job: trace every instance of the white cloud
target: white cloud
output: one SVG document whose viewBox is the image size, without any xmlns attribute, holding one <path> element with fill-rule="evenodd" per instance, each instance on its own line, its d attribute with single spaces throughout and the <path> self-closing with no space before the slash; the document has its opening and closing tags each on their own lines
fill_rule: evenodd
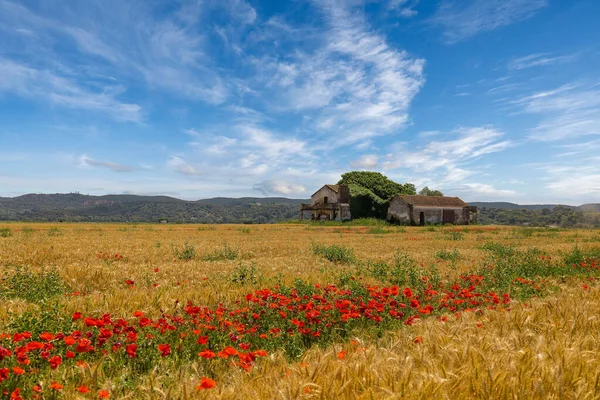
<svg viewBox="0 0 600 400">
<path fill-rule="evenodd" d="M 301 113 L 307 117 L 308 129 L 329 140 L 327 145 L 336 147 L 360 142 L 373 137 L 395 133 L 409 123 L 408 110 L 411 102 L 424 83 L 423 69 L 424 61 L 390 45 L 384 37 L 371 29 L 362 10 L 349 2 L 314 1 L 325 17 L 328 26 L 318 35 L 308 35 L 309 48 L 305 43 L 282 60 L 267 56 L 255 60 L 256 67 L 262 71 L 260 84 L 267 88 L 272 99 L 271 106 L 279 111 Z"/>
<path fill-rule="evenodd" d="M 367 170 L 375 169 L 378 165 L 379 161 L 379 156 L 372 154 L 362 155 L 359 159 L 350 162 L 350 166 L 354 168 L 366 169 Z"/>
<path fill-rule="evenodd" d="M 306 187 L 302 185 L 293 183 L 286 182 L 278 180 L 267 180 L 254 185 L 253 189 L 261 192 L 264 196 L 268 196 L 273 194 L 286 195 L 294 195 L 306 192 Z"/>
<path fill-rule="evenodd" d="M 569 84 L 550 91 L 539 92 L 510 102 L 512 106 L 517 106 L 525 113 L 540 115 L 542 120 L 531 130 L 530 138 L 541 141 L 556 141 L 590 135 L 600 135 L 600 91 L 591 87 L 587 88 L 577 84 Z"/>
<path fill-rule="evenodd" d="M 95 160 L 90 158 L 85 155 L 82 155 L 79 160 L 79 164 L 94 167 L 98 167 L 110 169 L 116 172 L 131 172 L 135 169 L 133 167 L 112 162 Z"/>
<path fill-rule="evenodd" d="M 168 167 L 174 171 L 181 174 L 191 176 L 195 176 L 201 173 L 193 166 L 188 163 L 182 158 L 178 156 L 171 156 L 167 163 Z"/>
<path fill-rule="evenodd" d="M 0 28 L 4 27 L 12 32 L 19 28 L 25 28 L 36 35 L 20 38 L 21 47 L 31 57 L 37 57 L 40 63 L 69 65 L 73 74 L 77 73 L 82 80 L 89 77 L 85 74 L 109 75 L 116 70 L 120 76 L 134 81 L 142 79 L 149 87 L 168 91 L 178 96 L 205 101 L 212 104 L 222 104 L 228 96 L 228 91 L 217 69 L 212 66 L 212 60 L 204 51 L 206 31 L 197 29 L 202 25 L 199 19 L 201 14 L 193 2 L 183 2 L 174 7 L 172 13 L 164 15 L 159 21 L 148 2 L 136 1 L 118 2 L 90 1 L 80 8 L 75 4 L 63 3 L 54 7 L 34 12 L 26 7 L 6 0 L 1 0 L 0 5 Z M 57 51 L 49 43 L 64 43 L 65 36 L 78 47 L 80 53 L 76 59 Z M 231 9 L 243 16 L 243 20 L 249 20 L 250 8 L 243 0 L 232 0 L 235 6 Z"/>
<path fill-rule="evenodd" d="M 419 0 L 389 0 L 387 7 L 389 10 L 397 12 L 401 16 L 406 18 L 415 16 L 419 13 L 414 9 L 419 2 Z"/>
<path fill-rule="evenodd" d="M 550 65 L 555 64 L 559 64 L 576 61 L 578 58 L 578 54 L 559 56 L 554 56 L 550 53 L 537 53 L 526 56 L 514 58 L 508 63 L 508 68 L 514 70 L 520 70 L 533 67 L 537 67 Z"/>
<path fill-rule="evenodd" d="M 504 134 L 490 127 L 467 127 L 458 129 L 452 132 L 457 139 L 442 141 L 431 141 L 422 149 L 408 149 L 401 145 L 397 152 L 391 154 L 382 166 L 386 169 L 409 168 L 418 172 L 433 171 L 439 168 L 445 168 L 452 171 L 460 164 L 488 154 L 501 151 L 515 145 L 512 141 L 500 140 Z"/>
<path fill-rule="evenodd" d="M 530 18 L 548 4 L 548 0 L 443 0 L 431 21 L 432 23 L 441 27 L 447 40 L 452 43 L 475 35 L 479 33 L 489 31 L 521 21 Z"/>
<path fill-rule="evenodd" d="M 491 197 L 504 197 L 516 195 L 516 192 L 512 190 L 498 189 L 493 186 L 489 184 L 475 183 L 465 183 L 455 189 L 457 190 L 455 191 L 467 193 L 471 196 L 483 195 Z"/>
<path fill-rule="evenodd" d="M 556 164 L 540 166 L 539 168 L 547 173 L 548 177 L 548 183 L 544 186 L 555 194 L 564 198 L 571 199 L 578 197 L 583 201 L 598 202 L 598 191 L 600 188 L 600 170 L 598 160 L 585 159 L 569 164 Z"/>
<path fill-rule="evenodd" d="M 116 96 L 123 90 L 119 87 L 107 87 L 102 91 L 93 91 L 82 86 L 67 77 L 58 75 L 48 70 L 38 69 L 9 60 L 0 58 L 0 92 L 14 93 L 19 96 L 35 100 L 40 99 L 52 104 L 68 108 L 93 111 L 106 113 L 118 120 L 133 122 L 141 122 L 143 118 L 141 107 L 137 104 L 124 103 L 117 100 Z"/>
</svg>

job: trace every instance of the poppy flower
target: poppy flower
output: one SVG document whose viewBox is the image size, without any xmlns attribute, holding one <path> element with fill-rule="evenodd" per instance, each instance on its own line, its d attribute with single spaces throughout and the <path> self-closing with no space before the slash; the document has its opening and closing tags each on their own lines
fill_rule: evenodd
<svg viewBox="0 0 600 400">
<path fill-rule="evenodd" d="M 346 352 L 347 351 L 343 350 L 338 353 L 337 354 L 337 358 L 341 360 L 345 358 L 346 356 Z"/>
<path fill-rule="evenodd" d="M 63 389 L 63 385 L 58 383 L 54 381 L 54 382 L 51 383 L 50 388 L 51 389 L 57 391 L 61 391 Z"/>
<path fill-rule="evenodd" d="M 33 386 L 32 390 L 37 393 L 41 393 L 42 392 L 42 388 L 40 384 L 37 384 Z"/>
<path fill-rule="evenodd" d="M 13 400 L 23 400 L 23 399 L 20 395 L 21 390 L 20 388 L 16 388 L 11 394 L 10 399 Z"/>
<path fill-rule="evenodd" d="M 167 355 L 171 354 L 171 348 L 170 344 L 160 344 L 158 345 L 158 349 L 161 353 L 161 356 L 164 357 L 169 356 Z"/>
<path fill-rule="evenodd" d="M 208 336 L 200 336 L 197 341 L 198 344 L 202 344 L 203 345 L 207 344 L 209 339 Z"/>
<path fill-rule="evenodd" d="M 199 391 L 207 389 L 210 389 L 216 386 L 216 381 L 215 381 L 212 379 L 206 377 L 202 377 L 199 384 L 197 388 L 198 390 Z"/>
<path fill-rule="evenodd" d="M 39 336 L 40 338 L 46 341 L 50 341 L 54 339 L 55 337 L 56 336 L 48 332 L 43 332 L 45 333 L 39 334 Z"/>
<path fill-rule="evenodd" d="M 408 298 L 414 297 L 413 296 L 413 292 L 411 288 L 405 288 L 403 291 L 403 295 Z"/>
<path fill-rule="evenodd" d="M 17 375 L 21 375 L 25 373 L 25 370 L 19 367 L 13 367 L 12 369 L 13 373 Z"/>
<path fill-rule="evenodd" d="M 51 368 L 53 370 L 57 368 L 61 365 L 62 361 L 62 358 L 59 356 L 53 356 L 48 360 Z"/>
<path fill-rule="evenodd" d="M 80 312 L 75 312 L 72 316 L 72 320 L 74 321 L 82 318 L 82 313 Z"/>
<path fill-rule="evenodd" d="M 100 390 L 98 393 L 99 400 L 100 399 L 106 399 L 110 398 L 110 394 L 108 390 Z"/>
<path fill-rule="evenodd" d="M 135 358 L 136 356 L 137 350 L 137 346 L 134 342 L 133 344 L 128 344 L 126 347 L 126 352 L 130 358 Z"/>
<path fill-rule="evenodd" d="M 90 392 L 90 390 L 87 386 L 83 385 L 75 389 L 79 392 L 82 393 L 86 393 Z"/>
<path fill-rule="evenodd" d="M 204 350 L 200 352 L 198 354 L 201 358 L 211 359 L 216 357 L 216 355 L 213 351 L 209 350 Z"/>
</svg>

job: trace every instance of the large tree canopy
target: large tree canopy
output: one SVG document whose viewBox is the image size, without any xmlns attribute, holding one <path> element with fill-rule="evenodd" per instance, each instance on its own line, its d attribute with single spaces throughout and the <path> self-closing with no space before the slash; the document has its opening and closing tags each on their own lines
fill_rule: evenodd
<svg viewBox="0 0 600 400">
<path fill-rule="evenodd" d="M 410 183 L 402 184 L 395 182 L 378 172 L 358 171 L 343 173 L 342 178 L 338 183 L 347 185 L 354 184 L 369 190 L 379 197 L 384 200 L 389 200 L 399 194 L 416 194 L 416 189 L 414 185 Z"/>
<path fill-rule="evenodd" d="M 352 171 L 342 175 L 342 179 L 337 183 L 348 185 L 350 190 L 350 208 L 353 218 L 386 218 L 389 201 L 395 196 L 399 194 L 416 194 L 416 188 L 412 183 L 400 184 L 391 180 L 380 173 L 363 171 Z"/>
</svg>

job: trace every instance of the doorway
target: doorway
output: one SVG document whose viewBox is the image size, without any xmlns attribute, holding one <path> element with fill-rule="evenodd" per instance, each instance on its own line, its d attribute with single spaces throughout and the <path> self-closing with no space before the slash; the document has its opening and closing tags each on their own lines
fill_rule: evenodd
<svg viewBox="0 0 600 400">
<path fill-rule="evenodd" d="M 419 217 L 419 222 L 420 226 L 424 226 L 425 224 L 425 217 L 424 212 L 420 212 Z"/>
<path fill-rule="evenodd" d="M 443 223 L 446 224 L 454 224 L 455 222 L 455 215 L 454 210 L 443 210 Z"/>
</svg>

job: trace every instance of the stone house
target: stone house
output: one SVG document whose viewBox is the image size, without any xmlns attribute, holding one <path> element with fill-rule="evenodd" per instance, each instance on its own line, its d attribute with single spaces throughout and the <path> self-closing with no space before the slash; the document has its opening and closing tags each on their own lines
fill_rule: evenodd
<svg viewBox="0 0 600 400">
<path fill-rule="evenodd" d="M 477 207 L 472 207 L 457 197 L 404 195 L 397 195 L 390 202 L 387 215 L 387 219 L 391 222 L 410 225 L 443 224 L 467 225 L 471 223 L 477 223 Z"/>
<path fill-rule="evenodd" d="M 346 221 L 351 220 L 350 205 L 350 193 L 347 185 L 330 185 L 328 184 L 316 191 L 311 197 L 311 204 L 301 204 L 301 210 L 300 219 L 304 220 L 341 221 Z"/>
</svg>

